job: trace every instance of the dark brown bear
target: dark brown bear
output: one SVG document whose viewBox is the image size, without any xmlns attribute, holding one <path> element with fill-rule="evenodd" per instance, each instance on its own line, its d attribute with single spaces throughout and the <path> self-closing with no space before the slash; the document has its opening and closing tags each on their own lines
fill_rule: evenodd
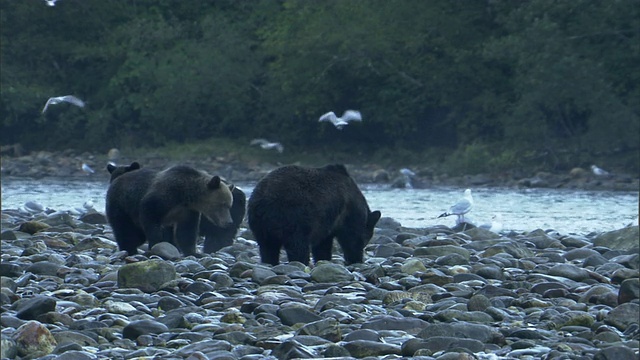
<svg viewBox="0 0 640 360">
<path fill-rule="evenodd" d="M 279 263 L 280 250 L 284 247 L 289 261 L 298 261 L 309 265 L 311 251 L 314 261 L 331 260 L 333 240 L 335 237 L 343 250 L 346 265 L 362 262 L 364 248 L 373 235 L 374 228 L 381 215 L 379 211 L 370 211 L 367 201 L 343 165 L 329 165 L 319 168 L 306 168 L 292 165 L 279 168 L 271 172 L 258 182 L 250 197 L 248 205 L 248 218 L 249 226 L 258 243 L 262 262 L 274 265 Z"/>
<path fill-rule="evenodd" d="M 239 228 L 243 221 L 246 213 L 246 196 L 242 189 L 234 185 L 232 191 L 233 201 L 230 211 L 233 222 L 232 226 L 222 227 L 217 225 L 205 217 L 200 217 L 199 234 L 205 237 L 203 253 L 213 253 L 226 246 L 232 245 Z M 123 166 L 118 166 L 114 164 L 107 164 L 107 170 L 111 174 L 110 181 L 111 182 L 121 175 L 125 173 L 140 169 L 142 167 L 138 162 L 134 162 L 129 165 Z M 175 244 L 174 233 L 170 230 L 165 233 L 165 240 Z"/>
<path fill-rule="evenodd" d="M 150 247 L 168 238 L 165 232 L 175 230 L 176 247 L 185 255 L 195 255 L 200 213 L 217 225 L 223 227 L 232 226 L 232 221 L 230 213 L 233 185 L 229 186 L 224 183 L 219 176 L 214 176 L 187 166 L 178 165 L 160 172 L 144 169 L 126 172 L 114 178 L 109 187 L 106 199 L 106 213 L 120 250 L 125 250 L 130 254 L 137 254 L 137 247 L 148 241 Z"/>
</svg>

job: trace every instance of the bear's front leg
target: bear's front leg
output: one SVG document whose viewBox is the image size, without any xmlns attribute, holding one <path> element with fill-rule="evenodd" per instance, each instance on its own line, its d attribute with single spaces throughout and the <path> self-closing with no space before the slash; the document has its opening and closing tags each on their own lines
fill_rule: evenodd
<svg viewBox="0 0 640 360">
<path fill-rule="evenodd" d="M 176 245 L 183 254 L 184 256 L 195 255 L 197 254 L 196 247 L 198 232 L 201 216 L 199 212 L 191 210 L 187 210 L 187 212 L 182 218 L 180 222 L 176 223 L 175 234 Z"/>
<path fill-rule="evenodd" d="M 321 260 L 326 260 L 330 261 L 332 257 L 333 236 L 329 236 L 315 245 L 313 245 L 311 250 L 313 255 L 314 262 L 318 263 L 317 262 Z"/>
<path fill-rule="evenodd" d="M 163 205 L 162 200 L 157 197 L 146 197 L 142 199 L 140 207 L 140 220 L 150 248 L 159 243 L 165 241 L 165 232 L 163 226 L 163 219 L 168 212 Z"/>
</svg>

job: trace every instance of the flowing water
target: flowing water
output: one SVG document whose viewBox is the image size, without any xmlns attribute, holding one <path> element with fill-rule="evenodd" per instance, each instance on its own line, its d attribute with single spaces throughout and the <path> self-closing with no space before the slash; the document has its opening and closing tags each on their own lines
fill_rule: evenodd
<svg viewBox="0 0 640 360">
<path fill-rule="evenodd" d="M 504 230 L 529 231 L 536 229 L 554 229 L 563 234 L 575 233 L 584 234 L 619 229 L 631 223 L 638 224 L 639 192 L 587 191 L 573 190 L 494 188 L 473 188 L 474 207 L 467 217 L 477 224 L 489 223 L 494 214 L 501 213 Z M 372 210 L 380 210 L 384 216 L 392 217 L 406 227 L 425 227 L 440 224 L 450 226 L 455 225 L 455 216 L 440 218 L 436 217 L 444 212 L 462 196 L 464 189 L 447 187 L 442 187 L 427 189 L 394 189 L 378 185 L 361 185 L 363 192 Z M 2 179 L 2 209 L 20 208 L 28 201 L 35 201 L 46 207 L 57 210 L 69 210 L 82 207 L 85 202 L 92 201 L 98 211 L 104 212 L 105 196 L 108 186 L 107 182 L 58 179 Z M 238 184 L 249 196 L 255 184 Z"/>
</svg>

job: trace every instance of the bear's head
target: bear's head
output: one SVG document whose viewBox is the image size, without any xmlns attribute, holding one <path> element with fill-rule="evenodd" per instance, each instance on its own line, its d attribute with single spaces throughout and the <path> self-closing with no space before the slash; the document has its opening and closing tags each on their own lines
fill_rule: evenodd
<svg viewBox="0 0 640 360">
<path fill-rule="evenodd" d="M 381 211 L 371 211 L 367 210 L 367 217 L 363 231 L 359 233 L 354 233 L 355 236 L 348 242 L 340 242 L 344 255 L 345 264 L 350 265 L 356 263 L 363 263 L 363 251 L 365 247 L 372 238 L 376 225 L 381 216 Z"/>
<path fill-rule="evenodd" d="M 234 188 L 233 184 L 228 185 L 218 176 L 213 176 L 208 181 L 206 185 L 206 190 L 199 200 L 198 209 L 201 213 L 217 226 L 224 227 L 232 226 L 233 223 L 230 211 L 233 201 L 233 197 L 232 192 Z"/>
<path fill-rule="evenodd" d="M 129 165 L 125 166 L 118 166 L 113 163 L 108 163 L 107 168 L 108 172 L 111 174 L 110 178 L 110 182 L 112 182 L 118 177 L 124 174 L 125 173 L 136 170 L 141 168 L 141 165 L 137 162 L 133 162 Z"/>
</svg>

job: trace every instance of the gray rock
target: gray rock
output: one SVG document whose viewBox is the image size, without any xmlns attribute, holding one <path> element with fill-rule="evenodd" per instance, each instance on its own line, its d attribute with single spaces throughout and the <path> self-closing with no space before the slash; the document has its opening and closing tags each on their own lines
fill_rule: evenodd
<svg viewBox="0 0 640 360">
<path fill-rule="evenodd" d="M 381 342 L 381 337 L 378 332 L 370 329 L 359 329 L 351 332 L 347 334 L 344 338 L 344 342 L 349 342 L 357 340 L 364 340 L 377 342 Z"/>
<path fill-rule="evenodd" d="M 284 325 L 288 325 L 290 326 L 299 323 L 306 324 L 323 319 L 320 316 L 309 310 L 305 308 L 298 306 L 287 306 L 289 307 L 282 308 L 277 311 L 277 315 L 280 319 Z"/>
<path fill-rule="evenodd" d="M 457 323 L 441 323 L 429 324 L 421 331 L 416 336 L 425 340 L 435 336 L 467 338 L 477 340 L 483 343 L 491 343 L 502 337 L 488 325 L 459 322 Z"/>
<path fill-rule="evenodd" d="M 35 320 L 39 316 L 48 312 L 55 310 L 56 306 L 56 302 L 55 298 L 43 296 L 38 296 L 28 299 L 24 299 L 14 304 L 17 311 L 16 316 L 21 319 L 26 320 Z"/>
<path fill-rule="evenodd" d="M 332 342 L 336 342 L 341 341 L 342 337 L 338 321 L 333 318 L 327 318 L 325 319 L 319 320 L 302 326 L 298 331 L 298 335 L 310 335 L 317 336 Z"/>
<path fill-rule="evenodd" d="M 627 303 L 640 298 L 640 279 L 636 278 L 630 278 L 632 279 L 627 279 L 622 282 L 619 289 L 618 296 L 618 304 L 622 304 Z"/>
<path fill-rule="evenodd" d="M 343 346 L 349 352 L 351 356 L 358 358 L 373 356 L 398 355 L 401 355 L 401 347 L 397 345 L 390 344 L 372 341 L 362 340 L 357 340 L 345 343 Z"/>
<path fill-rule="evenodd" d="M 118 279 L 118 287 L 123 288 L 136 288 L 148 293 L 158 291 L 163 285 L 176 278 L 177 274 L 173 265 L 167 262 L 160 260 L 148 260 L 124 265 L 120 267 L 117 273 Z"/>
<path fill-rule="evenodd" d="M 554 276 L 558 276 L 570 279 L 576 281 L 583 281 L 589 278 L 589 273 L 585 270 L 574 265 L 570 264 L 556 264 L 548 270 L 548 274 Z"/>
<path fill-rule="evenodd" d="M 626 250 L 638 249 L 640 245 L 638 241 L 640 237 L 638 225 L 626 227 L 621 229 L 603 233 L 599 235 L 592 241 L 595 246 L 603 246 L 611 249 Z"/>
<path fill-rule="evenodd" d="M 315 358 L 319 356 L 310 348 L 301 344 L 293 339 L 289 339 L 278 345 L 271 351 L 271 355 L 279 360 L 283 360 L 303 358 Z"/>
<path fill-rule="evenodd" d="M 341 265 L 332 263 L 323 263 L 314 267 L 311 273 L 311 280 L 321 283 L 334 283 L 353 280 L 353 274 L 345 267 Z"/>
<path fill-rule="evenodd" d="M 157 321 L 151 320 L 139 320 L 137 321 L 133 321 L 131 322 L 123 328 L 122 333 L 123 338 L 135 340 L 141 335 L 152 334 L 161 334 L 169 331 L 169 328 L 165 325 Z"/>
<path fill-rule="evenodd" d="M 416 334 L 429 324 L 425 321 L 417 318 L 402 318 L 391 316 L 379 316 L 369 320 L 362 324 L 361 329 L 369 329 L 378 331 L 385 330 L 400 330 L 405 331 L 410 334 Z"/>
<path fill-rule="evenodd" d="M 402 354 L 406 356 L 413 356 L 419 349 L 428 349 L 433 353 L 441 351 L 450 351 L 453 349 L 465 349 L 472 353 L 477 353 L 484 350 L 485 347 L 483 343 L 475 339 L 451 337 L 447 336 L 432 336 L 427 339 L 419 341 L 414 340 L 410 342 L 405 342 L 402 346 Z"/>
<path fill-rule="evenodd" d="M 27 267 L 26 270 L 28 272 L 39 275 L 52 276 L 57 276 L 59 271 L 62 267 L 61 265 L 48 261 L 41 261 L 33 264 Z"/>
<path fill-rule="evenodd" d="M 630 324 L 638 323 L 638 319 L 640 318 L 640 305 L 636 303 L 625 303 L 616 307 L 608 313 L 604 319 L 604 322 L 609 325 L 616 327 L 619 331 L 625 331 Z"/>
<path fill-rule="evenodd" d="M 594 360 L 637 360 L 638 358 L 634 351 L 630 348 L 625 346 L 612 346 L 599 350 L 594 356 Z"/>
<path fill-rule="evenodd" d="M 0 358 L 5 359 L 13 359 L 18 355 L 18 350 L 16 342 L 12 339 L 7 337 L 3 334 L 0 343 Z"/>
<path fill-rule="evenodd" d="M 149 251 L 150 254 L 159 256 L 163 259 L 168 260 L 173 260 L 177 259 L 181 257 L 180 251 L 172 244 L 168 242 L 163 241 L 154 245 Z"/>
</svg>

